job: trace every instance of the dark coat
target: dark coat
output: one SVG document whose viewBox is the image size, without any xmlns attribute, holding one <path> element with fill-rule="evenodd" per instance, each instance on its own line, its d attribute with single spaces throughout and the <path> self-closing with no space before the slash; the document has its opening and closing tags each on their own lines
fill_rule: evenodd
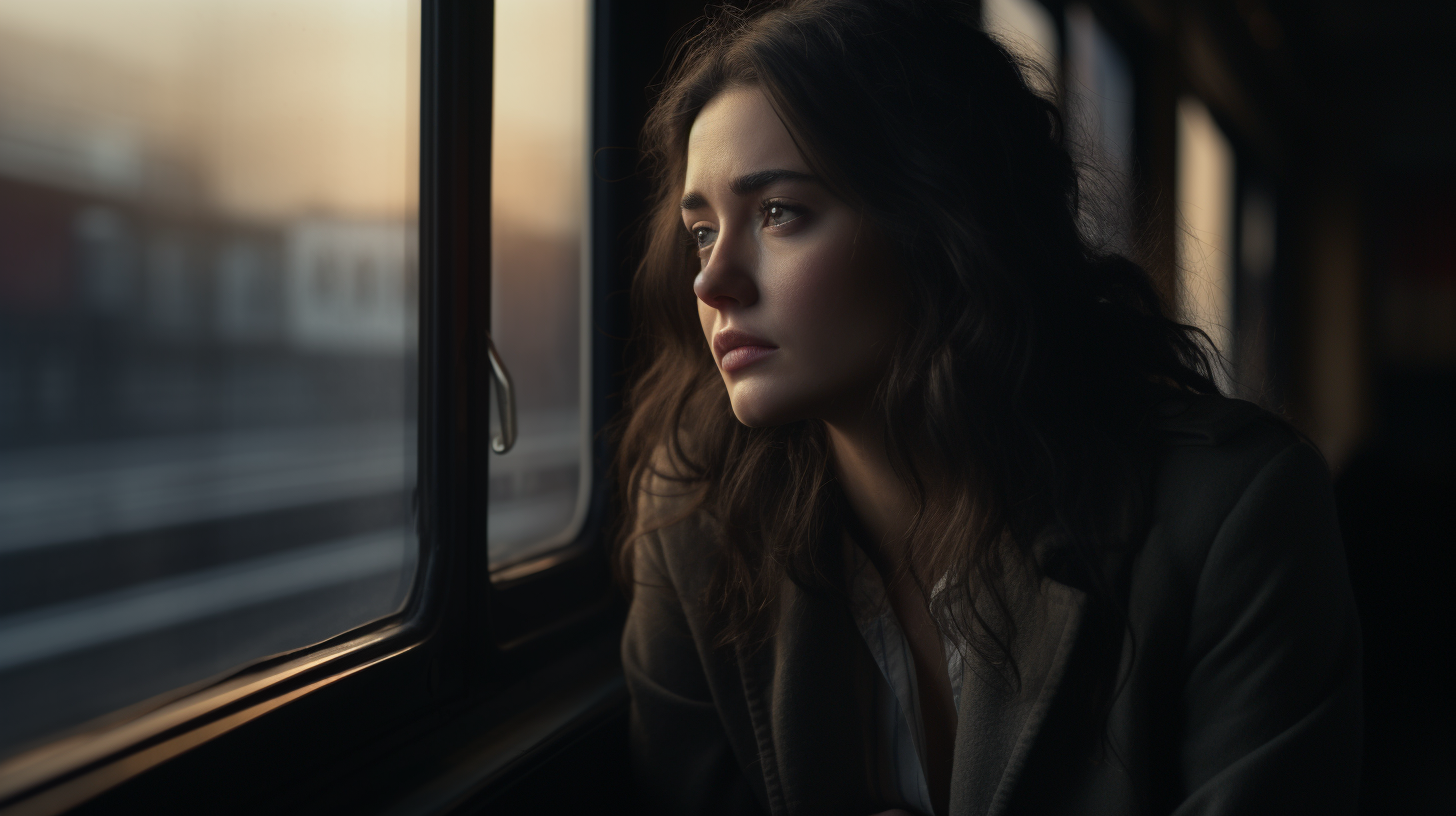
<svg viewBox="0 0 1456 816">
<path fill-rule="evenodd" d="M 1085 592 L 1041 574 L 1013 586 L 1018 633 L 1013 647 L 1021 683 L 1011 686 L 988 666 L 968 664 L 961 699 L 950 796 L 951 814 L 1070 813 L 1353 813 L 1358 793 L 1362 720 L 1360 632 L 1338 530 L 1327 468 L 1318 452 L 1277 421 L 1245 402 L 1197 397 L 1161 428 L 1165 437 L 1156 471 L 1152 524 L 1146 542 L 1126 565 L 1132 637 L 1122 639 L 1122 680 L 1104 730 L 1093 690 L 1101 661 L 1119 649 L 1093 621 Z M 715 564 L 714 528 L 696 516 L 641 539 L 634 564 L 636 588 L 621 649 L 631 702 L 633 764 L 645 802 L 672 813 L 874 814 L 885 807 L 869 793 L 866 696 L 877 669 L 847 609 L 807 595 L 786 580 L 772 639 L 758 651 L 715 649 L 701 593 Z"/>
</svg>

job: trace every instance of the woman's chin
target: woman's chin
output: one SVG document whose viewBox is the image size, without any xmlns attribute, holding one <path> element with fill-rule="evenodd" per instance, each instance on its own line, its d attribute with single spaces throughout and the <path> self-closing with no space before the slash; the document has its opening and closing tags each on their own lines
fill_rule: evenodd
<svg viewBox="0 0 1456 816">
<path fill-rule="evenodd" d="M 784 423 L 781 421 L 777 421 L 772 413 L 743 407 L 734 402 L 733 409 L 735 416 L 741 424 L 751 428 L 769 427 Z"/>
<path fill-rule="evenodd" d="M 730 402 L 735 416 L 743 425 L 754 428 L 769 427 L 786 424 L 802 417 L 789 410 L 787 406 L 771 400 L 764 400 L 762 394 L 746 395 L 739 397 L 730 392 Z"/>
</svg>

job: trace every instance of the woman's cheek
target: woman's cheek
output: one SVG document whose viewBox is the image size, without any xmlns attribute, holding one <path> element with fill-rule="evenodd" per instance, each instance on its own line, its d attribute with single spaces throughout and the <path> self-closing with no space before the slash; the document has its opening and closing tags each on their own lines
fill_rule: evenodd
<svg viewBox="0 0 1456 816">
<path fill-rule="evenodd" d="M 823 248 L 816 252 L 807 252 L 795 259 L 794 270 L 778 278 L 783 282 L 782 290 L 776 293 L 782 308 L 780 323 L 793 333 L 806 352 L 812 352 L 818 365 L 839 369 L 867 343 L 865 319 L 874 317 L 872 300 L 862 290 L 860 276 L 852 273 L 853 253 L 833 248 Z"/>
</svg>

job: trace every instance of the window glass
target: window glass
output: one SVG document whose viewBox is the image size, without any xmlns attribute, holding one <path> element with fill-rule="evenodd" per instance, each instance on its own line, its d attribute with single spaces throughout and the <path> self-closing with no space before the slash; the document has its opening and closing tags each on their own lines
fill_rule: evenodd
<svg viewBox="0 0 1456 816">
<path fill-rule="evenodd" d="M 587 368 L 590 358 L 587 181 L 590 4 L 584 0 L 499 0 L 495 5 L 492 195 L 492 337 L 515 382 L 519 435 L 513 450 L 491 457 L 488 501 L 490 562 L 498 578 L 512 576 L 514 567 L 572 541 L 580 528 L 588 506 L 590 473 Z"/>
<path fill-rule="evenodd" d="M 250 661 L 324 640 L 399 609 L 409 594 L 418 553 L 409 509 L 415 470 L 418 3 L 407 0 L 0 0 L 0 758 L 117 709 L 241 667 Z"/>
<path fill-rule="evenodd" d="M 1028 78 L 1032 86 L 1047 94 L 1052 93 L 1058 80 L 1060 43 L 1055 20 L 1045 6 L 1036 0 L 982 0 L 982 24 L 985 31 L 1000 39 L 1014 54 L 1029 62 L 1040 66 L 1047 72 L 1045 77 L 1032 74 Z"/>
<path fill-rule="evenodd" d="M 1234 153 L 1231 145 L 1203 103 L 1192 97 L 1183 97 L 1177 106 L 1177 140 L 1178 268 L 1178 298 L 1183 318 L 1207 332 L 1222 354 L 1232 357 L 1234 273 Z M 1231 387 L 1228 378 L 1221 372 L 1220 387 Z"/>
<path fill-rule="evenodd" d="M 1087 205 L 1082 214 L 1083 227 L 1097 243 L 1126 253 L 1130 248 L 1128 237 L 1133 165 L 1134 85 L 1128 62 L 1114 40 L 1107 34 L 1087 5 L 1073 4 L 1066 9 L 1067 51 L 1067 99 L 1075 153 L 1083 169 L 1080 193 Z"/>
</svg>

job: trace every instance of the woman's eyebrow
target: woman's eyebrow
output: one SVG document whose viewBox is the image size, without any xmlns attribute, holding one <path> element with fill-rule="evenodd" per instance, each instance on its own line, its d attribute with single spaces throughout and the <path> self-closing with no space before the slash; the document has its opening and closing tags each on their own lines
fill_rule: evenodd
<svg viewBox="0 0 1456 816">
<path fill-rule="evenodd" d="M 750 173 L 735 179 L 730 185 L 730 190 L 736 195 L 740 196 L 757 191 L 771 184 L 781 181 L 798 181 L 817 182 L 816 178 L 810 174 L 784 169 L 770 169 Z"/>
<path fill-rule="evenodd" d="M 750 173 L 733 180 L 728 187 L 734 195 L 741 196 L 754 192 L 779 181 L 800 181 L 817 183 L 818 179 L 812 175 L 797 171 L 782 169 L 769 169 Z M 689 193 L 681 199 L 680 206 L 681 210 L 693 210 L 702 208 L 707 205 L 706 199 L 699 193 Z"/>
</svg>

